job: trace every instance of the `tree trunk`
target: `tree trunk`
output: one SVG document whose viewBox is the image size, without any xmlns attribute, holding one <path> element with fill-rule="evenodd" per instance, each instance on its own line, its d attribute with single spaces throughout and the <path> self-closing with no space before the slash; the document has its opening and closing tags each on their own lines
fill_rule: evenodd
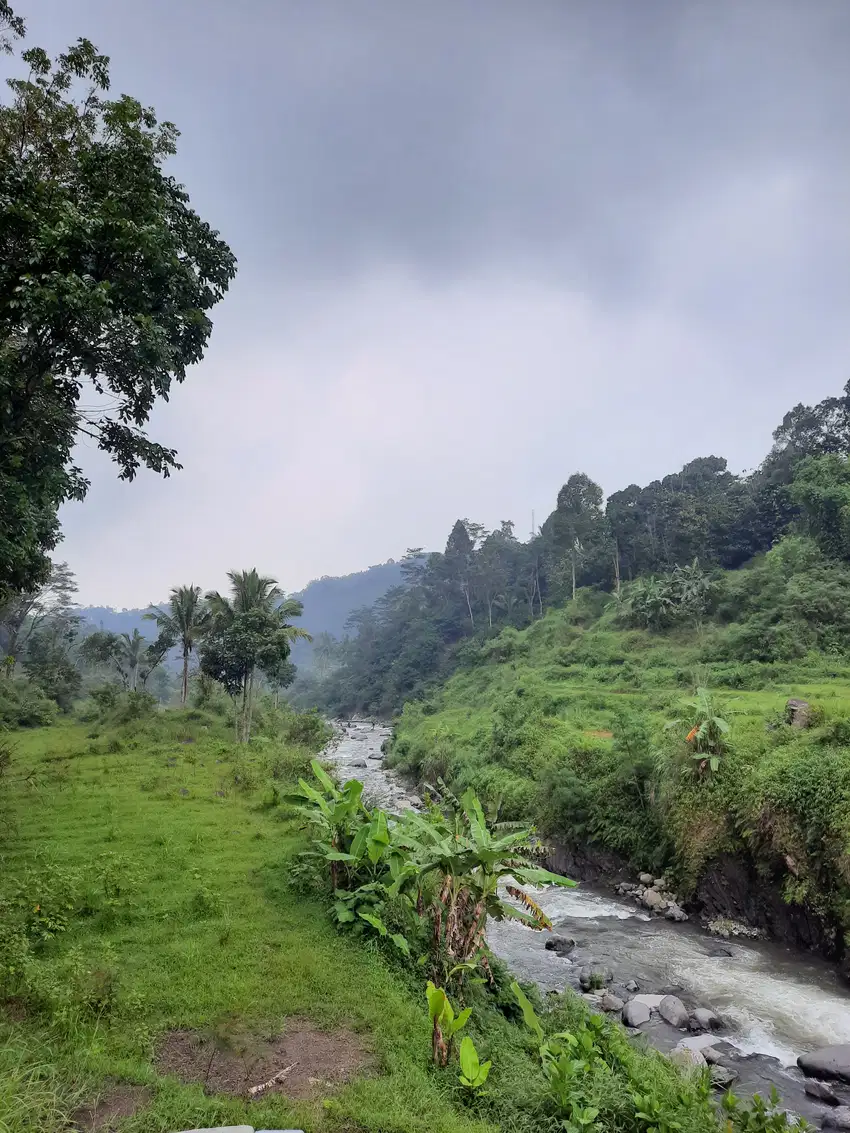
<svg viewBox="0 0 850 1133">
<path fill-rule="evenodd" d="M 615 592 L 618 597 L 620 595 L 621 583 L 619 550 L 618 543 L 615 539 L 614 544 L 614 556 L 613 556 L 615 580 Z"/>
<path fill-rule="evenodd" d="M 247 727 L 249 704 L 250 673 L 246 673 L 243 684 L 242 701 L 239 717 L 239 723 L 237 739 L 240 744 L 247 742 Z"/>
<path fill-rule="evenodd" d="M 572 599 L 575 600 L 576 594 L 576 559 L 575 552 L 574 549 L 571 553 L 571 567 L 572 589 Z"/>
<path fill-rule="evenodd" d="M 252 721 L 254 694 L 254 671 L 252 667 L 248 681 L 247 694 L 247 702 L 246 715 L 244 727 L 244 737 L 243 742 L 247 744 L 250 740 Z"/>
<path fill-rule="evenodd" d="M 181 693 L 181 705 L 185 706 L 188 694 L 188 678 L 189 656 L 188 650 L 184 647 L 183 656 L 182 684 Z"/>
<path fill-rule="evenodd" d="M 470 600 L 470 595 L 468 586 L 464 586 L 464 593 L 466 600 L 471 623 L 471 627 L 474 632 L 474 618 Z"/>
</svg>

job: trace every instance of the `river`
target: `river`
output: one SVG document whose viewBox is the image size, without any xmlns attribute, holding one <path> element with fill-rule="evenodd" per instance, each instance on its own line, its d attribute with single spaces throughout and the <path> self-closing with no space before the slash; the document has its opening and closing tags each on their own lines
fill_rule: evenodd
<svg viewBox="0 0 850 1133">
<path fill-rule="evenodd" d="M 804 1094 L 796 1059 L 801 1052 L 834 1043 L 850 1043 L 850 991 L 830 965 L 814 957 L 760 941 L 722 941 L 690 923 L 676 924 L 644 914 L 636 905 L 600 888 L 583 884 L 574 889 L 551 887 L 535 891 L 535 897 L 560 933 L 573 937 L 577 945 L 568 959 L 545 949 L 547 933 L 538 933 L 509 920 L 488 926 L 488 943 L 521 979 L 533 980 L 546 992 L 578 986 L 578 969 L 590 960 L 612 968 L 615 986 L 635 979 L 642 993 L 675 992 L 688 1007 L 705 1006 L 715 1011 L 726 1025 L 721 1037 L 712 1039 L 714 1046 L 725 1040 L 746 1093 L 775 1084 L 791 1109 L 813 1121 L 824 1111 Z M 365 797 L 396 813 L 422 802 L 401 776 L 384 767 L 381 746 L 391 733 L 387 727 L 356 721 L 344 726 L 323 756 L 337 767 L 340 779 L 356 778 L 363 782 Z M 665 1051 L 683 1039 L 681 1033 L 656 1020 L 648 1029 L 648 1040 Z M 709 1040 L 704 1035 L 687 1040 L 697 1046 Z"/>
</svg>

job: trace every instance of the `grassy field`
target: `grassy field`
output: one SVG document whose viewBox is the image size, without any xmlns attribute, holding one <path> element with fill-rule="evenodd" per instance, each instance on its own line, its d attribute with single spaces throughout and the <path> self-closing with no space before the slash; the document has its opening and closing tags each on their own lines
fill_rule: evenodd
<svg viewBox="0 0 850 1133">
<path fill-rule="evenodd" d="M 69 724 L 12 735 L 12 763 L 0 785 L 2 892 L 31 907 L 33 922 L 51 924 L 68 905 L 68 929 L 44 943 L 28 961 L 27 994 L 0 1007 L 0 1129 L 5 1133 L 64 1130 L 68 1116 L 121 1082 L 147 1087 L 142 1108 L 123 1119 L 120 1129 L 142 1133 L 225 1123 L 318 1130 L 481 1131 L 491 1127 L 456 1108 L 451 1091 L 429 1071 L 430 1030 L 420 988 L 367 947 L 337 934 L 319 905 L 298 895 L 287 884 L 300 833 L 265 802 L 269 765 L 286 778 L 305 765 L 310 753 L 269 742 L 241 754 L 207 720 L 176 712 L 135 730 L 105 731 L 93 739 L 91 725 Z M 339 1090 L 297 1103 L 276 1094 L 255 1102 L 206 1094 L 200 1085 L 186 1085 L 155 1070 L 155 1051 L 163 1036 L 174 1029 L 246 1028 L 257 1034 L 279 1034 L 292 1019 L 307 1019 L 320 1029 L 345 1028 L 356 1033 L 369 1054 L 369 1070 Z"/>
</svg>

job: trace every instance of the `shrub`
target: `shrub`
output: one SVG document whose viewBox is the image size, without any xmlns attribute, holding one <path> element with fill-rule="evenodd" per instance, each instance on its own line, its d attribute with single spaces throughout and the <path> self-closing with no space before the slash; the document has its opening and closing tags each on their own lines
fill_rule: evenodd
<svg viewBox="0 0 850 1133">
<path fill-rule="evenodd" d="M 0 680 L 0 725 L 11 728 L 48 726 L 55 722 L 58 712 L 58 705 L 48 698 L 40 688 L 24 678 Z"/>
</svg>

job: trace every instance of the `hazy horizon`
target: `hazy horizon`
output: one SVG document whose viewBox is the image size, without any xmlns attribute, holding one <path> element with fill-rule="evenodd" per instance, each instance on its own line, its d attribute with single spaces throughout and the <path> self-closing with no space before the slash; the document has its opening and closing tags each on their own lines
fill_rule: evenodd
<svg viewBox="0 0 850 1133">
<path fill-rule="evenodd" d="M 175 583 L 222 587 L 227 569 L 256 566 L 294 592 L 321 575 L 341 575 L 401 556 L 411 544 L 441 549 L 454 519 L 466 515 L 491 527 L 510 517 L 522 535 L 553 508 L 558 487 L 579 468 L 611 491 L 662 477 L 700 455 L 724 455 L 735 472 L 756 466 L 770 446 L 771 433 L 790 406 L 838 393 L 848 378 L 850 83 L 845 63 L 850 7 L 842 0 L 806 5 L 797 0 L 589 2 L 391 4 L 388 0 L 249 0 L 237 13 L 225 1 L 20 0 L 31 42 L 56 52 L 83 34 L 112 57 L 113 91 L 135 94 L 183 130 L 175 169 L 201 216 L 221 231 L 240 260 L 236 285 L 217 309 L 208 357 L 154 414 L 150 435 L 177 448 L 184 470 L 165 482 L 148 472 L 123 485 L 100 454 L 84 446 L 79 455 L 93 482 L 87 501 L 62 508 L 65 540 L 54 553 L 78 574 L 81 603 L 131 609 L 163 598 Z"/>
</svg>

